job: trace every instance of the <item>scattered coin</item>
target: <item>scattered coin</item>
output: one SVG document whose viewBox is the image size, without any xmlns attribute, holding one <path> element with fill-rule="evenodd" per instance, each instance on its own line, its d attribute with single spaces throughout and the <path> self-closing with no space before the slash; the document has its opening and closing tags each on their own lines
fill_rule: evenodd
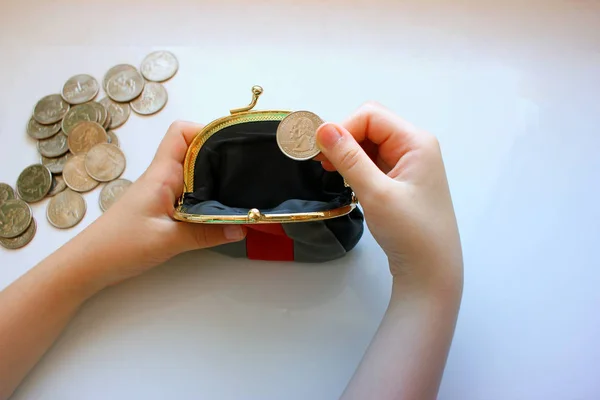
<svg viewBox="0 0 600 400">
<path fill-rule="evenodd" d="M 61 174 L 63 170 L 64 166 L 66 162 L 72 155 L 72 153 L 68 152 L 66 154 L 60 157 L 54 158 L 49 158 L 41 155 L 41 163 L 49 169 L 52 174 Z"/>
<path fill-rule="evenodd" d="M 130 115 L 131 110 L 128 103 L 119 103 L 112 101 L 110 98 L 106 97 L 99 101 L 108 111 L 109 115 L 111 119 L 108 129 L 114 129 L 122 125 L 126 122 Z"/>
<path fill-rule="evenodd" d="M 32 216 L 31 210 L 28 204 L 22 200 L 18 199 L 11 199 L 0 204 L 0 237 L 5 238 L 13 238 L 18 236 L 25 232 L 31 222 Z"/>
<path fill-rule="evenodd" d="M 316 130 L 323 122 L 320 117 L 311 112 L 305 111 L 297 111 L 290 114 L 283 119 L 278 126 L 276 136 L 277 142 L 282 152 L 287 156 L 292 159 L 300 161 L 311 159 L 320 153 L 316 143 Z"/>
<path fill-rule="evenodd" d="M 73 106 L 65 116 L 62 122 L 62 129 L 64 134 L 68 136 L 77 124 L 80 122 L 88 121 L 89 122 L 98 122 L 100 117 L 99 110 L 94 107 L 91 102 L 84 104 Z"/>
<path fill-rule="evenodd" d="M 52 197 L 66 189 L 67 187 L 62 176 L 53 176 L 52 179 L 52 185 L 48 194 L 47 195 L 48 197 Z"/>
<path fill-rule="evenodd" d="M 71 152 L 76 155 L 85 153 L 98 143 L 108 143 L 108 138 L 106 132 L 102 126 L 95 122 L 84 121 L 78 123 L 73 129 L 68 138 L 68 146 Z"/>
<path fill-rule="evenodd" d="M 8 200 L 14 199 L 15 195 L 14 191 L 10 185 L 4 183 L 0 183 L 0 204 Z"/>
<path fill-rule="evenodd" d="M 86 103 L 96 109 L 98 117 L 96 121 L 94 122 L 98 122 L 98 123 L 103 126 L 105 125 L 108 118 L 108 112 L 106 108 L 103 105 L 96 101 L 91 101 L 93 102 Z"/>
<path fill-rule="evenodd" d="M 107 130 L 110 128 L 110 123 L 111 125 L 112 118 L 109 113 L 104 125 L 103 126 L 104 129 Z"/>
<path fill-rule="evenodd" d="M 90 177 L 86 171 L 85 164 L 85 154 L 80 154 L 70 158 L 65 164 L 63 172 L 63 178 L 67 186 L 71 189 L 78 192 L 86 192 L 95 188 L 100 183 L 91 177 Z"/>
<path fill-rule="evenodd" d="M 107 134 L 109 139 L 108 143 L 116 146 L 119 147 L 119 140 L 114 131 L 108 131 Z"/>
<path fill-rule="evenodd" d="M 95 180 L 101 182 L 106 182 L 111 181 L 119 177 L 124 171 L 126 164 L 125 156 L 121 150 L 115 145 L 106 143 L 102 144 L 98 144 L 88 151 L 85 157 L 85 168 L 87 173 Z"/>
<path fill-rule="evenodd" d="M 160 83 L 148 82 L 145 85 L 141 95 L 130 103 L 132 109 L 137 113 L 143 115 L 151 115 L 161 110 L 166 104 L 168 99 L 168 95 L 166 90 Z"/>
<path fill-rule="evenodd" d="M 117 102 L 129 102 L 139 96 L 144 87 L 145 80 L 136 69 L 125 69 L 111 77 L 107 82 L 106 93 L 111 99 Z"/>
<path fill-rule="evenodd" d="M 50 125 L 43 125 L 39 123 L 32 117 L 31 117 L 27 125 L 27 131 L 28 135 L 34 139 L 38 140 L 50 138 L 59 132 L 61 128 L 61 123 L 60 121 Z"/>
<path fill-rule="evenodd" d="M 37 227 L 35 219 L 32 217 L 31 221 L 28 227 L 25 232 L 20 235 L 13 238 L 0 238 L 0 245 L 7 249 L 13 250 L 21 248 L 25 246 L 31 242 L 36 233 Z"/>
<path fill-rule="evenodd" d="M 99 89 L 99 85 L 95 78 L 86 74 L 80 74 L 72 77 L 68 80 L 63 87 L 61 94 L 63 99 L 70 104 L 81 104 L 92 100 L 98 93 Z"/>
<path fill-rule="evenodd" d="M 78 224 L 83 218 L 86 212 L 86 203 L 84 199 L 80 194 L 68 189 L 67 189 L 52 198 L 48 205 L 46 214 L 49 222 L 57 228 L 63 229 L 70 228 Z"/>
<path fill-rule="evenodd" d="M 59 157 L 63 155 L 69 151 L 67 139 L 67 136 L 61 133 L 60 133 L 50 138 L 38 141 L 37 144 L 38 152 L 43 156 L 51 158 Z"/>
<path fill-rule="evenodd" d="M 156 51 L 146 56 L 146 57 L 142 62 L 140 70 L 143 76 L 149 81 L 161 82 L 170 79 L 177 71 L 179 66 L 176 57 L 171 52 L 165 51 Z"/>
<path fill-rule="evenodd" d="M 17 180 L 16 189 L 17 193 L 21 199 L 29 203 L 33 203 L 42 200 L 48 193 L 52 184 L 52 174 L 46 167 L 40 164 L 34 164 L 24 169 L 19 176 Z"/>
<path fill-rule="evenodd" d="M 63 100 L 61 96 L 56 94 L 46 96 L 40 100 L 39 100 L 34 109 L 33 117 L 38 123 L 45 125 L 53 124 L 59 122 L 69 110 L 69 104 Z"/>
<path fill-rule="evenodd" d="M 137 71 L 136 67 L 132 65 L 126 64 L 119 64 L 109 69 L 105 75 L 103 79 L 102 85 L 104 90 L 106 91 L 108 81 L 113 77 L 118 74 L 124 71 L 129 70 Z"/>
<path fill-rule="evenodd" d="M 126 179 L 118 179 L 113 181 L 106 184 L 102 189 L 100 193 L 99 200 L 99 204 L 102 211 L 105 212 L 122 196 L 132 183 L 132 182 Z"/>
</svg>

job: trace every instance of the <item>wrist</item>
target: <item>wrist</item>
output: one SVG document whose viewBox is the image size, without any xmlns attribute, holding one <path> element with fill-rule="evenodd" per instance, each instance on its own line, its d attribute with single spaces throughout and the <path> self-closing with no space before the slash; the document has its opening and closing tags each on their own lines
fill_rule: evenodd
<svg viewBox="0 0 600 400">
<path fill-rule="evenodd" d="M 401 265 L 403 266 L 394 265 L 390 261 L 390 270 L 394 271 L 392 285 L 392 301 L 402 298 L 415 298 L 426 299 L 434 301 L 438 300 L 447 304 L 459 303 L 462 296 L 463 284 L 463 270 L 462 263 L 454 263 L 441 265 L 429 264 L 424 266 L 412 265 Z"/>
</svg>

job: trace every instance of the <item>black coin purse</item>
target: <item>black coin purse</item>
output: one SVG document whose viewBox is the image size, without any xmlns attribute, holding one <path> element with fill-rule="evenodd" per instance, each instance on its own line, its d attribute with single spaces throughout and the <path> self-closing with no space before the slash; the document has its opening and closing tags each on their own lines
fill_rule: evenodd
<svg viewBox="0 0 600 400">
<path fill-rule="evenodd" d="M 263 89 L 254 85 L 252 102 L 247 107 L 231 110 L 230 115 L 209 123 L 195 136 L 187 152 L 184 164 L 184 191 L 175 210 L 174 219 L 191 223 L 220 224 L 246 224 L 249 233 L 244 241 L 218 246 L 214 250 L 236 257 L 264 260 L 311 262 L 322 262 L 342 257 L 358 243 L 364 231 L 364 219 L 351 188 L 347 186 L 339 173 L 325 171 L 319 163 L 314 161 L 296 161 L 283 154 L 276 141 L 276 133 L 279 122 L 291 112 L 282 110 L 252 111 Z"/>
</svg>

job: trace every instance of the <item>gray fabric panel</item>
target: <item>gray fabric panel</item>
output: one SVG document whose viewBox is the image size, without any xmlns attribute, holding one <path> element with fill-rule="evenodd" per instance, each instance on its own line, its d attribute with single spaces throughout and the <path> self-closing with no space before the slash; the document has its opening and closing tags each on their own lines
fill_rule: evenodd
<svg viewBox="0 0 600 400">
<path fill-rule="evenodd" d="M 221 245 L 212 248 L 213 251 L 232 257 L 240 258 L 244 258 L 247 256 L 246 249 L 246 239 L 240 241 Z"/>
<path fill-rule="evenodd" d="M 339 258 L 345 255 L 346 251 L 331 231 L 327 227 L 323 221 L 307 222 L 283 224 L 283 229 L 290 238 L 294 240 L 294 261 L 301 262 L 323 262 Z"/>
</svg>

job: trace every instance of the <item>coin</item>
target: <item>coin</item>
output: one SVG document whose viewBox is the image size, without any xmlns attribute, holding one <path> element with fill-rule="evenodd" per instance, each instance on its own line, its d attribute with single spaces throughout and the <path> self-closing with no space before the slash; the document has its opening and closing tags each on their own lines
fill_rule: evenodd
<svg viewBox="0 0 600 400">
<path fill-rule="evenodd" d="M 64 100 L 71 104 L 81 104 L 92 100 L 98 93 L 99 89 L 99 85 L 95 78 L 86 74 L 79 74 L 81 75 L 76 75 L 67 80 L 63 87 L 61 94 Z"/>
<path fill-rule="evenodd" d="M 159 83 L 151 82 L 145 83 L 145 85 L 141 95 L 130 103 L 132 109 L 137 113 L 143 115 L 148 115 L 153 114 L 161 110 L 165 105 L 167 103 L 168 97 L 166 89 Z"/>
<path fill-rule="evenodd" d="M 113 181 L 106 184 L 102 189 L 100 193 L 99 200 L 99 204 L 102 211 L 104 212 L 107 210 L 122 196 L 132 183 L 132 182 L 126 179 L 118 179 Z"/>
<path fill-rule="evenodd" d="M 98 122 L 100 125 L 104 126 L 106 123 L 108 116 L 108 112 L 106 108 L 103 105 L 96 101 L 91 101 L 93 102 L 86 103 L 96 109 L 98 117 L 96 121 L 94 122 Z"/>
<path fill-rule="evenodd" d="M 39 100 L 34 109 L 33 116 L 35 120 L 41 124 L 47 125 L 59 122 L 69 110 L 69 104 L 63 100 L 61 96 L 56 94 L 46 96 L 40 100 Z"/>
<path fill-rule="evenodd" d="M 283 153 L 290 158 L 300 161 L 311 159 L 320 153 L 316 143 L 316 130 L 323 122 L 320 117 L 311 112 L 305 111 L 299 111 L 288 114 L 279 124 L 277 129 L 276 138 L 278 145 Z"/>
<path fill-rule="evenodd" d="M 104 125 L 103 126 L 104 129 L 107 130 L 111 127 L 110 126 L 112 119 L 110 115 L 111 114 L 109 114 Z"/>
<path fill-rule="evenodd" d="M 68 138 L 68 146 L 71 152 L 76 155 L 85 153 L 95 145 L 101 143 L 108 143 L 108 138 L 106 132 L 102 126 L 95 122 L 83 121 L 85 122 L 79 122 L 73 129 Z"/>
<path fill-rule="evenodd" d="M 118 138 L 114 132 L 115 131 L 108 131 L 107 133 L 109 140 L 109 142 L 108 143 L 116 146 L 119 147 L 119 142 Z"/>
<path fill-rule="evenodd" d="M 51 173 L 56 174 L 61 174 L 63 170 L 64 166 L 66 162 L 73 154 L 69 152 L 60 157 L 54 158 L 49 158 L 41 155 L 41 163 L 49 169 Z"/>
<path fill-rule="evenodd" d="M 85 168 L 87 173 L 96 181 L 105 182 L 111 181 L 119 177 L 124 171 L 126 164 L 125 156 L 121 150 L 115 145 L 105 143 L 103 144 L 98 144 L 88 151 L 85 157 Z"/>
<path fill-rule="evenodd" d="M 27 245 L 32 240 L 35 235 L 37 227 L 36 222 L 33 217 L 28 227 L 25 232 L 20 235 L 13 238 L 0 238 L 0 245 L 5 248 L 13 250 L 21 248 Z"/>
<path fill-rule="evenodd" d="M 85 153 L 71 157 L 64 166 L 63 174 L 63 178 L 67 186 L 71 189 L 78 192 L 85 192 L 94 189 L 99 183 L 89 176 L 85 168 Z"/>
<path fill-rule="evenodd" d="M 126 64 L 119 64 L 109 69 L 105 75 L 103 79 L 102 85 L 104 90 L 106 91 L 108 81 L 113 77 L 118 74 L 124 71 L 129 70 L 137 71 L 136 67 L 132 65 Z"/>
<path fill-rule="evenodd" d="M 14 199 L 15 195 L 14 191 L 10 185 L 4 183 L 0 183 L 0 204 L 8 200 Z"/>
<path fill-rule="evenodd" d="M 46 196 L 50 189 L 52 184 L 52 174 L 46 167 L 40 164 L 36 164 L 29 166 L 22 171 L 17 180 L 16 189 L 17 193 L 21 199 L 29 203 L 36 202 L 43 199 Z"/>
<path fill-rule="evenodd" d="M 39 123 L 32 117 L 31 117 L 27 125 L 27 131 L 28 135 L 34 139 L 40 140 L 49 138 L 53 136 L 59 132 L 61 128 L 61 121 L 50 125 L 43 125 Z"/>
<path fill-rule="evenodd" d="M 110 98 L 106 97 L 99 101 L 108 111 L 111 121 L 108 129 L 114 129 L 122 125 L 126 122 L 130 115 L 130 107 L 128 103 L 119 103 L 112 101 Z"/>
<path fill-rule="evenodd" d="M 22 200 L 18 199 L 12 199 L 0 204 L 0 237 L 5 238 L 13 238 L 18 236 L 25 232 L 31 222 L 32 217 L 32 213 L 29 205 Z"/>
<path fill-rule="evenodd" d="M 48 197 L 52 197 L 66 189 L 67 187 L 62 176 L 53 176 L 52 179 L 52 185 L 48 194 L 47 195 Z"/>
<path fill-rule="evenodd" d="M 70 228 L 78 224 L 83 218 L 86 212 L 86 203 L 84 199 L 80 194 L 68 189 L 58 194 L 51 199 L 48 205 L 46 214 L 49 222 L 57 228 L 63 229 Z"/>
<path fill-rule="evenodd" d="M 65 116 L 62 122 L 62 129 L 65 135 L 69 135 L 73 129 L 79 122 L 88 121 L 93 122 L 97 122 L 100 118 L 99 110 L 92 105 L 92 103 L 87 103 L 79 105 L 73 106 Z"/>
<path fill-rule="evenodd" d="M 67 136 L 62 133 L 60 133 L 50 138 L 38 141 L 37 144 L 38 152 L 43 156 L 52 158 L 59 157 L 63 155 L 69 151 Z"/>
<path fill-rule="evenodd" d="M 140 70 L 143 76 L 149 81 L 161 82 L 169 79 L 174 76 L 178 69 L 178 62 L 175 56 L 171 52 L 165 51 L 156 51 L 146 56 L 142 62 Z"/>
<path fill-rule="evenodd" d="M 139 72 L 135 69 L 125 69 L 111 77 L 107 82 L 106 91 L 107 95 L 113 100 L 117 102 L 128 102 L 139 96 L 143 89 L 145 81 Z"/>
</svg>

